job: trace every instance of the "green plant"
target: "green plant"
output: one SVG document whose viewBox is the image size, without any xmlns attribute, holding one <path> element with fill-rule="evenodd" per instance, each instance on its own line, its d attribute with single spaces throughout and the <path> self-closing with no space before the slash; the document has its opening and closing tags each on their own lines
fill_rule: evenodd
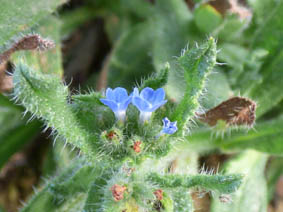
<svg viewBox="0 0 283 212">
<path fill-rule="evenodd" d="M 282 173 L 281 155 L 283 155 L 282 134 L 282 38 L 283 27 L 280 13 L 283 8 L 283 0 L 246 1 L 247 5 L 243 7 L 230 0 L 230 11 L 219 12 L 216 6 L 206 1 L 196 1 L 191 11 L 184 1 L 162 0 L 153 1 L 133 0 L 86 1 L 79 9 L 62 11 L 61 23 L 58 18 L 50 15 L 62 2 L 28 1 L 26 6 L 17 0 L 14 4 L 4 0 L 3 12 L 0 21 L 4 23 L 0 41 L 0 63 L 13 63 L 13 87 L 12 97 L 0 94 L 1 124 L 6 123 L 1 132 L 0 166 L 4 165 L 11 155 L 18 151 L 38 133 L 43 122 L 50 131 L 56 146 L 48 158 L 55 157 L 61 158 L 52 164 L 54 176 L 41 185 L 42 189 L 34 194 L 21 210 L 28 211 L 194 211 L 193 193 L 210 193 L 212 198 L 211 211 L 266 211 L 268 203 L 273 197 L 275 183 Z M 108 86 L 106 93 L 95 91 L 93 82 L 100 82 L 96 74 L 86 84 L 92 88 L 87 92 L 83 89 L 75 94 L 62 81 L 63 72 L 60 49 L 60 38 L 67 36 L 85 22 L 96 17 L 102 17 L 105 23 L 105 29 L 113 48 L 103 68 L 107 70 L 106 79 Z M 220 153 L 230 156 L 220 169 L 199 169 L 201 157 Z M 58 148 L 66 152 L 73 151 L 74 156 L 59 155 Z M 7 24 L 13 16 L 9 11 L 18 11 L 12 24 Z M 24 109 L 26 115 L 24 120 L 17 121 Z M 274 156 L 268 167 L 269 156 Z M 35 50 L 45 50 L 40 55 Z M 19 105 L 15 106 L 10 100 L 14 100 Z M 16 120 L 9 118 L 12 113 Z M 29 125 L 23 125 L 29 120 Z"/>
<path fill-rule="evenodd" d="M 212 192 L 216 195 L 228 194 L 234 192 L 241 184 L 242 176 L 236 174 L 232 175 L 208 174 L 192 175 L 168 173 L 166 175 L 160 166 L 156 166 L 156 170 L 145 165 L 164 157 L 171 151 L 175 143 L 186 142 L 184 136 L 187 130 L 183 126 L 188 125 L 198 106 L 191 103 L 197 104 L 206 77 L 213 68 L 216 58 L 216 45 L 214 39 L 210 38 L 207 42 L 192 50 L 187 49 L 178 60 L 187 80 L 188 91 L 193 91 L 184 96 L 182 103 L 174 109 L 169 107 L 159 112 L 155 112 L 154 117 L 145 119 L 139 120 L 137 110 L 134 106 L 129 106 L 126 117 L 125 109 L 121 113 L 112 102 L 109 107 L 118 114 L 118 121 L 116 121 L 110 110 L 100 102 L 109 103 L 101 99 L 101 94 L 93 92 L 82 95 L 78 94 L 70 98 L 72 103 L 68 103 L 68 88 L 61 83 L 59 78 L 54 75 L 43 75 L 37 73 L 25 64 L 18 64 L 15 68 L 13 77 L 14 81 L 14 94 L 16 101 L 22 104 L 28 110 L 46 123 L 47 127 L 52 128 L 55 139 L 61 137 L 68 143 L 80 150 L 87 165 L 78 164 L 76 174 L 72 168 L 66 173 L 74 176 L 63 182 L 47 185 L 46 189 L 38 194 L 23 211 L 29 211 L 41 201 L 41 195 L 45 196 L 47 192 L 56 199 L 63 199 L 54 202 L 54 206 L 47 207 L 82 208 L 88 211 L 120 211 L 127 210 L 132 211 L 136 208 L 141 211 L 150 211 L 163 209 L 167 211 L 176 210 L 181 207 L 178 202 L 181 198 L 189 199 L 188 194 L 184 189 L 196 187 Z M 160 124 L 162 117 L 173 113 L 172 118 L 178 122 L 178 131 L 172 135 L 160 134 L 161 128 Z M 164 86 L 168 75 L 161 74 L 156 76 L 156 87 Z M 120 98 L 123 90 L 112 94 L 107 98 Z M 137 94 L 128 97 L 125 101 L 132 100 L 136 106 L 143 104 L 134 102 Z M 184 119 L 173 116 L 175 114 L 183 114 L 179 111 L 185 111 L 182 117 L 188 117 Z M 144 86 L 154 79 L 150 78 L 144 82 Z M 74 202 L 69 200 L 69 195 L 77 200 Z M 65 190 L 65 184 L 74 186 L 69 186 L 69 191 Z M 116 91 L 108 90 L 109 94 Z M 140 114 L 143 110 L 139 106 Z M 174 196 L 178 192 L 178 199 Z M 159 196 L 154 192 L 159 191 Z M 171 69 L 166 67 L 167 72 Z M 83 187 L 82 182 L 87 184 Z M 52 201 L 47 203 L 52 205 Z"/>
</svg>

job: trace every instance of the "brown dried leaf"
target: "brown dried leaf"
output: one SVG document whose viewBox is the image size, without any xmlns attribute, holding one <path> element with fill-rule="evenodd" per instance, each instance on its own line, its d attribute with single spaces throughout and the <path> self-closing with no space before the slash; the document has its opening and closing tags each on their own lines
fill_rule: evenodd
<svg viewBox="0 0 283 212">
<path fill-rule="evenodd" d="M 255 120 L 256 103 L 253 101 L 249 99 L 241 97 L 233 97 L 223 102 L 217 106 L 207 111 L 206 113 L 202 114 L 197 114 L 199 120 L 204 122 L 210 125 L 211 126 L 215 126 L 219 120 L 221 120 L 225 121 L 227 125 L 234 125 L 238 126 L 245 125 L 250 127 L 254 124 Z"/>
<path fill-rule="evenodd" d="M 9 60 L 10 57 L 14 52 L 24 50 L 32 50 L 45 51 L 54 48 L 55 46 L 54 42 L 52 40 L 48 39 L 41 38 L 41 36 L 37 34 L 32 34 L 34 35 L 27 35 L 22 38 L 14 43 L 11 48 L 10 48 L 1 54 L 0 55 L 0 64 L 1 64 Z"/>
<path fill-rule="evenodd" d="M 0 65 L 0 93 L 7 92 L 11 91 L 11 90 L 13 87 L 12 77 L 7 75 L 5 72 L 7 68 L 7 64 L 5 63 L 1 64 Z"/>
<path fill-rule="evenodd" d="M 228 11 L 234 14 L 237 14 L 241 20 L 242 20 L 249 19 L 247 20 L 251 19 L 252 15 L 251 9 L 250 11 L 247 7 L 246 7 L 240 4 L 238 0 L 229 0 L 230 7 Z"/>
</svg>

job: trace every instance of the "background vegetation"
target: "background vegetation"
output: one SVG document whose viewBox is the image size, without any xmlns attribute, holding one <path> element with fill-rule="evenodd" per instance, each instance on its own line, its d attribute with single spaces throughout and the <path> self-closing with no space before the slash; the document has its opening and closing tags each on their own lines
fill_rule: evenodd
<svg viewBox="0 0 283 212">
<path fill-rule="evenodd" d="M 92 180 L 100 170 L 93 171 L 93 167 L 79 157 L 79 149 L 65 143 L 60 136 L 55 143 L 56 135 L 51 127 L 57 123 L 45 126 L 43 120 L 35 117 L 39 112 L 27 106 L 24 101 L 35 103 L 35 99 L 25 99 L 21 87 L 17 90 L 16 82 L 23 80 L 19 73 L 31 74 L 27 78 L 38 80 L 35 84 L 40 92 L 32 94 L 33 97 L 48 95 L 49 104 L 56 100 L 57 93 L 61 95 L 60 91 L 61 87 L 47 87 L 50 74 L 59 81 L 70 87 L 69 95 L 76 104 L 73 110 L 84 107 L 84 118 L 89 119 L 88 106 L 94 103 L 75 95 L 88 94 L 92 91 L 102 91 L 109 87 L 125 87 L 129 92 L 137 85 L 142 85 L 143 80 L 162 73 L 168 61 L 170 68 L 168 81 L 165 87 L 167 97 L 172 105 L 181 105 L 173 117 L 181 123 L 182 118 L 177 115 L 186 113 L 181 107 L 184 94 L 191 85 L 184 81 L 184 74 L 180 72 L 180 55 L 203 47 L 212 35 L 217 41 L 217 63 L 206 79 L 205 88 L 200 96 L 195 117 L 189 125 L 190 133 L 184 137 L 186 141 L 176 145 L 163 162 L 177 174 L 230 174 L 239 173 L 244 175 L 241 185 L 235 193 L 227 195 L 213 196 L 209 189 L 192 189 L 188 195 L 192 196 L 190 211 L 283 211 L 282 161 L 283 149 L 282 131 L 283 123 L 283 20 L 283 0 L 229 0 L 225 1 L 177 0 L 74 0 L 70 1 L 60 0 L 2 0 L 0 10 L 0 175 L 0 211 L 38 211 L 41 206 L 46 211 L 80 211 L 81 205 L 89 200 L 86 193 Z M 240 97 L 232 103 L 228 101 L 226 115 L 239 110 L 232 114 L 233 120 L 218 116 L 213 108 L 233 97 Z M 64 117 L 71 117 L 66 110 L 57 111 L 59 105 L 54 105 L 53 110 Z M 22 104 L 18 105 L 13 99 L 15 92 L 18 99 L 22 95 Z M 65 120 L 70 125 L 70 129 L 76 132 L 72 127 L 73 119 Z M 109 111 L 101 114 L 111 119 Z M 97 130 L 101 124 L 87 129 Z M 49 195 L 42 195 L 46 190 L 51 191 Z M 52 194 L 58 194 L 57 199 L 52 199 Z M 18 70 L 32 69 L 34 72 Z M 256 116 L 256 124 L 252 122 Z M 89 207 L 85 211 L 93 211 Z M 174 211 L 183 211 L 175 208 Z"/>
</svg>

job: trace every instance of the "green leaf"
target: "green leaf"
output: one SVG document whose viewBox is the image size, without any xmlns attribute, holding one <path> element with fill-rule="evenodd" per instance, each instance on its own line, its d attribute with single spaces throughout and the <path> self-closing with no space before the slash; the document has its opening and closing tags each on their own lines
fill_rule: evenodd
<svg viewBox="0 0 283 212">
<path fill-rule="evenodd" d="M 77 156 L 78 152 L 73 150 L 71 146 L 65 145 L 63 139 L 58 138 L 58 140 L 49 143 L 48 150 L 45 160 L 43 162 L 42 169 L 42 173 L 43 179 L 47 177 L 52 176 L 56 173 L 60 173 L 66 169 L 64 168 L 73 162 L 73 161 Z"/>
<path fill-rule="evenodd" d="M 216 37 L 220 40 L 224 42 L 236 42 L 237 44 L 242 43 L 246 40 L 247 40 L 246 36 L 243 33 L 249 25 L 250 23 L 250 19 L 248 18 L 246 18 L 242 20 L 237 16 L 239 15 L 231 14 L 226 14 L 225 18 L 220 26 L 219 26 L 213 31 L 212 36 Z"/>
<path fill-rule="evenodd" d="M 0 112 L 1 116 L 0 120 L 1 124 L 1 129 L 0 133 L 2 149 L 3 153 L 1 158 L 0 167 L 16 152 L 18 151 L 34 138 L 40 130 L 40 123 L 37 121 L 30 123 L 26 125 L 26 121 L 30 118 L 29 114 L 22 120 L 22 112 L 23 108 L 13 104 L 6 98 L 1 95 L 0 98 L 1 109 Z M 56 44 L 56 48 L 43 54 L 33 51 L 27 51 L 15 53 L 12 60 L 16 63 L 24 58 L 25 62 L 29 64 L 35 68 L 43 73 L 52 73 L 56 74 L 62 78 L 63 73 L 61 57 L 61 50 L 59 33 L 60 27 L 60 23 L 57 19 L 53 17 L 49 17 L 48 21 L 45 18 L 42 22 L 41 26 L 34 29 L 35 32 L 39 32 L 43 37 L 48 37 L 54 40 Z"/>
<path fill-rule="evenodd" d="M 231 82 L 233 83 L 235 89 L 246 96 L 250 96 L 248 94 L 251 90 L 252 89 L 257 86 L 258 82 L 262 82 L 262 77 L 260 73 L 260 69 L 263 63 L 264 59 L 268 53 L 266 50 L 262 49 L 258 49 L 249 52 L 245 52 L 249 55 L 242 54 L 246 56 L 244 63 L 240 59 L 238 66 L 234 65 L 233 66 L 234 71 L 230 74 L 229 78 L 231 78 Z M 250 83 L 252 81 L 255 83 Z M 253 97 L 256 98 L 258 97 Z"/>
<path fill-rule="evenodd" d="M 103 202 L 103 198 L 104 194 L 103 191 L 105 190 L 101 189 L 106 186 L 109 176 L 106 174 L 100 174 L 102 175 L 95 179 L 91 185 L 88 192 L 88 197 L 85 202 L 84 209 L 85 212 L 92 212 L 99 211 L 99 209 L 101 209 Z"/>
<path fill-rule="evenodd" d="M 162 205 L 162 211 L 165 212 L 173 212 L 175 208 L 175 206 L 173 200 L 166 194 L 168 193 L 163 193 L 163 199 L 160 201 Z"/>
<path fill-rule="evenodd" d="M 165 86 L 168 80 L 168 75 L 170 67 L 169 63 L 166 63 L 165 67 L 162 69 L 152 77 L 150 77 L 144 81 L 140 87 L 141 90 L 146 87 L 149 87 L 153 89 L 157 89 L 162 87 Z"/>
<path fill-rule="evenodd" d="M 189 42 L 189 37 L 188 35 L 191 29 L 190 25 L 192 22 L 192 15 L 187 7 L 186 3 L 183 1 L 161 0 L 157 0 L 155 4 L 155 13 L 153 17 L 150 17 L 149 22 L 152 26 L 151 30 L 151 34 L 154 38 L 153 47 L 153 60 L 155 68 L 158 71 L 163 68 L 164 63 L 168 61 L 170 65 L 173 60 L 173 56 L 178 56 L 183 47 Z M 172 73 L 169 75 L 173 75 L 176 73 Z M 190 35 L 193 36 L 193 34 Z"/>
<path fill-rule="evenodd" d="M 241 184 L 243 176 L 238 174 L 222 175 L 209 175 L 203 174 L 188 176 L 190 175 L 182 175 L 172 174 L 162 175 L 155 173 L 150 173 L 147 179 L 148 180 L 164 188 L 178 188 L 176 187 L 191 188 L 196 187 L 204 189 L 208 191 L 212 191 L 223 194 L 227 194 L 235 192 Z"/>
<path fill-rule="evenodd" d="M 75 30 L 83 24 L 89 20 L 98 16 L 98 15 L 94 10 L 94 9 L 88 6 L 83 6 L 78 8 L 70 10 L 62 14 L 60 17 L 63 23 L 62 22 L 61 34 L 63 37 L 67 37 L 69 35 Z"/>
<path fill-rule="evenodd" d="M 188 189 L 184 189 L 180 188 L 182 189 L 176 189 L 176 190 L 172 192 L 174 203 L 174 212 L 193 212 L 194 210 L 193 203 L 193 199 L 192 201 L 191 195 L 189 191 L 186 190 Z"/>
<path fill-rule="evenodd" d="M 65 170 L 64 170 L 62 174 L 55 178 L 51 180 L 46 185 L 40 192 L 35 194 L 25 207 L 21 210 L 22 212 L 37 211 L 64 212 L 69 211 L 73 212 L 82 211 L 85 201 L 87 197 L 87 192 L 91 183 L 97 175 L 96 169 L 92 166 L 88 164 L 84 164 L 81 160 L 77 161 L 74 161 L 72 165 Z"/>
<path fill-rule="evenodd" d="M 268 192 L 267 190 L 268 202 L 269 202 L 274 198 L 275 190 L 276 190 L 276 186 L 279 180 L 283 173 L 283 159 L 282 157 L 278 157 L 276 158 L 272 158 L 269 163 L 267 167 L 266 173 Z"/>
<path fill-rule="evenodd" d="M 278 104 L 283 98 L 283 94 L 281 90 L 283 82 L 283 73 L 282 69 L 283 63 L 283 24 L 282 19 L 283 1 L 278 1 L 273 9 L 267 15 L 265 21 L 261 24 L 256 32 L 254 39 L 251 46 L 253 48 L 261 48 L 265 50 L 269 53 L 264 62 L 259 72 L 262 76 L 262 80 L 257 83 L 247 94 L 251 98 L 259 103 L 260 106 L 257 111 L 257 116 L 261 116 L 268 111 Z"/>
<path fill-rule="evenodd" d="M 238 151 L 246 149 L 254 149 L 258 151 L 263 152 L 274 155 L 283 155 L 283 148 L 282 139 L 283 133 L 282 129 L 283 123 L 283 117 L 271 121 L 267 121 L 260 123 L 255 126 L 255 130 L 251 130 L 247 133 L 239 132 L 233 132 L 232 136 L 226 138 L 221 141 L 219 138 L 216 142 L 218 146 L 225 151 Z"/>
<path fill-rule="evenodd" d="M 221 15 L 215 8 L 208 4 L 204 4 L 194 10 L 194 16 L 196 24 L 200 30 L 206 33 L 210 33 L 214 30 L 220 25 L 222 21 L 222 17 Z"/>
<path fill-rule="evenodd" d="M 128 10 L 138 16 L 142 18 L 146 18 L 153 15 L 154 13 L 154 9 L 153 5 L 149 2 L 148 1 L 132 0 L 131 1 L 125 0 L 121 0 L 121 6 L 127 10 Z"/>
<path fill-rule="evenodd" d="M 283 94 L 281 91 L 283 83 L 283 73 L 282 69 L 283 63 L 283 51 L 281 50 L 277 55 L 272 58 L 267 58 L 260 71 L 262 75 L 262 80 L 258 83 L 249 91 L 247 95 L 254 100 L 258 102 L 259 106 L 257 110 L 257 116 L 261 116 L 278 104 L 283 98 Z"/>
<path fill-rule="evenodd" d="M 16 97 L 26 109 L 45 121 L 47 126 L 50 127 L 57 132 L 59 136 L 63 136 L 66 140 L 66 141 L 78 148 L 90 158 L 94 158 L 95 156 L 94 138 L 89 135 L 86 130 L 81 127 L 76 120 L 75 114 L 72 111 L 71 107 L 67 104 L 68 88 L 62 84 L 59 78 L 54 75 L 46 75 L 40 74 L 23 64 L 18 64 L 15 69 L 13 79 L 15 88 L 13 93 Z"/>
<path fill-rule="evenodd" d="M 37 121 L 33 121 L 26 125 L 25 124 L 21 122 L 13 127 L 6 131 L 4 135 L 3 134 L 1 135 L 0 144 L 1 145 L 0 152 L 1 157 L 0 158 L 0 170 L 2 167 L 9 159 L 14 153 L 20 150 L 39 133 L 40 129 L 41 123 Z"/>
<path fill-rule="evenodd" d="M 39 132 L 40 128 L 40 123 L 37 121 L 26 124 L 28 117 L 22 119 L 23 108 L 14 104 L 6 97 L 0 94 L 0 123 L 1 127 L 0 132 L 0 146 L 1 144 L 0 153 L 1 157 L 0 158 L 0 169 L 9 159 L 14 153 L 18 151 L 28 143 Z"/>
<path fill-rule="evenodd" d="M 194 149 L 194 151 L 203 152 L 214 150 L 220 148 L 224 153 L 239 152 L 244 150 L 253 149 L 265 153 L 273 155 L 283 156 L 283 146 L 281 140 L 283 134 L 282 131 L 283 117 L 272 120 L 268 121 L 263 121 L 255 125 L 254 128 L 247 131 L 247 129 L 237 130 L 239 131 L 233 130 L 230 132 L 229 136 L 225 134 L 226 132 L 222 132 L 224 136 L 217 135 L 213 135 L 213 133 L 222 133 L 217 131 L 211 132 L 211 129 L 205 129 L 195 130 L 192 135 L 186 136 L 186 141 L 177 144 L 177 148 L 185 149 L 186 148 Z"/>
<path fill-rule="evenodd" d="M 254 20 L 256 23 L 259 26 L 266 21 L 268 16 L 272 16 L 273 11 L 276 10 L 277 6 L 283 1 L 281 0 L 247 0 L 248 5 L 252 8 L 253 12 Z"/>
<path fill-rule="evenodd" d="M 177 121 L 179 131 L 184 130 L 189 122 L 194 116 L 196 111 L 200 107 L 198 100 L 201 95 L 203 90 L 205 86 L 205 80 L 212 70 L 216 62 L 216 44 L 214 39 L 210 37 L 210 39 L 199 47 L 188 50 L 185 51 L 182 56 L 179 57 L 177 61 L 179 66 L 179 74 L 183 74 L 186 82 L 186 90 L 183 98 L 175 110 L 171 118 L 172 120 Z M 177 80 L 175 83 L 179 83 Z"/>
<path fill-rule="evenodd" d="M 264 22 L 260 25 L 259 25 L 253 40 L 252 45 L 251 43 L 252 48 L 263 48 L 267 50 L 272 54 L 273 52 L 281 49 L 280 47 L 282 44 L 282 33 L 283 25 L 281 17 L 281 12 L 283 8 L 283 2 L 282 0 L 276 1 L 270 0 L 270 4 L 274 5 L 274 9 L 273 7 L 271 11 L 266 12 L 267 17 L 265 18 Z"/>
<path fill-rule="evenodd" d="M 245 48 L 239 45 L 238 45 L 231 43 L 223 43 L 223 44 L 219 46 L 220 51 L 219 51 L 218 55 L 218 59 L 219 61 L 227 63 L 228 66 L 233 68 L 237 70 L 238 73 L 239 71 L 239 69 L 243 69 L 243 65 L 245 61 L 246 63 L 246 58 L 248 57 L 249 53 L 248 49 Z"/>
<path fill-rule="evenodd" d="M 20 33 L 28 30 L 37 23 L 49 14 L 55 11 L 57 7 L 66 2 L 66 0 L 47 0 L 49 1 L 41 0 L 25 0 L 27 1 L 19 0 L 15 0 L 11 1 L 7 0 L 1 0 L 0 19 L 1 24 L 0 30 L 0 45 L 1 51 L 7 50 L 3 46 L 10 40 L 14 37 L 19 35 Z"/>
<path fill-rule="evenodd" d="M 267 156 L 261 153 L 254 151 L 246 151 L 237 157 L 229 161 L 228 162 L 225 167 L 225 173 L 228 174 L 237 172 L 238 173 L 244 173 L 245 175 L 241 186 L 235 193 L 231 195 L 231 203 L 222 203 L 216 199 L 213 200 L 211 211 L 214 212 L 230 211 L 231 212 L 245 211 L 266 212 L 267 210 L 267 197 L 266 193 L 267 191 L 266 187 L 266 183 L 264 175 L 265 166 L 267 161 Z"/>
<path fill-rule="evenodd" d="M 72 98 L 74 101 L 78 103 L 78 104 L 83 103 L 86 108 L 90 107 L 99 106 L 99 105 L 101 106 L 105 105 L 99 100 L 104 97 L 103 96 L 101 93 L 97 92 L 90 92 L 89 94 L 85 94 L 73 95 Z"/>
<path fill-rule="evenodd" d="M 5 212 L 5 211 L 1 206 L 0 204 L 0 212 Z"/>
<path fill-rule="evenodd" d="M 6 132 L 8 132 L 24 123 L 25 123 L 24 120 L 21 121 L 22 114 L 21 113 L 23 112 L 21 107 L 12 104 L 12 103 L 8 98 L 0 94 L 0 115 L 1 113 L 0 120 L 1 128 L 0 133 L 0 137 L 4 137 L 6 133 L 7 134 L 10 134 Z"/>
<path fill-rule="evenodd" d="M 73 101 L 71 106 L 77 120 L 83 128 L 84 129 L 91 135 L 95 136 L 102 131 L 114 125 L 115 119 L 114 115 L 110 108 L 106 107 L 102 103 L 99 98 L 104 98 L 101 93 L 95 92 L 90 92 L 89 94 L 73 95 L 72 98 Z"/>
<path fill-rule="evenodd" d="M 2 94 L 0 94 L 0 103 L 1 107 L 5 107 L 1 110 L 5 111 L 7 108 L 12 109 L 15 111 L 15 110 L 19 112 L 23 111 L 22 110 L 22 108 L 21 107 L 16 105 L 11 102 L 13 101 L 10 101 L 8 97 L 7 97 Z"/>
<path fill-rule="evenodd" d="M 140 24 L 131 28 L 123 34 L 116 44 L 113 50 L 111 57 L 109 66 L 108 83 L 110 87 L 116 87 L 121 86 L 127 89 L 132 89 L 136 81 L 147 76 L 153 72 L 152 60 L 150 56 L 152 37 L 150 33 L 150 26 L 146 24 Z"/>
<path fill-rule="evenodd" d="M 159 0 L 155 2 L 155 13 L 153 17 L 150 17 L 149 22 L 152 25 L 150 33 L 154 36 L 153 49 L 153 63 L 155 68 L 157 72 L 164 68 L 164 64 L 168 61 L 171 67 L 169 74 L 168 82 L 166 88 L 166 94 L 172 99 L 178 101 L 181 99 L 184 93 L 185 87 L 184 77 L 182 73 L 179 73 L 178 64 L 177 66 L 175 57 L 180 55 L 180 53 L 185 46 L 189 44 L 190 41 L 197 41 L 203 38 L 200 34 L 193 21 L 193 17 L 185 2 L 183 1 Z"/>
<path fill-rule="evenodd" d="M 220 68 L 216 67 L 214 69 L 214 74 L 208 75 L 207 80 L 205 88 L 205 93 L 204 96 L 206 97 L 200 100 L 200 105 L 204 108 L 212 108 L 224 101 L 225 101 L 230 98 L 233 94 L 233 92 L 229 84 L 228 77 L 224 74 Z"/>
</svg>

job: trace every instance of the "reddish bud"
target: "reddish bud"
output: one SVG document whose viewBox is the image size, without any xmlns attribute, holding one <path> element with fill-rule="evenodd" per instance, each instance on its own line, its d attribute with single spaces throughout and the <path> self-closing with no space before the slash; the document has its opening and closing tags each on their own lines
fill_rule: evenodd
<svg viewBox="0 0 283 212">
<path fill-rule="evenodd" d="M 142 142 L 141 141 L 138 141 L 134 142 L 133 148 L 136 153 L 140 153 L 141 151 L 141 146 L 140 146 Z"/>
<path fill-rule="evenodd" d="M 159 189 L 155 191 L 154 194 L 159 201 L 161 201 L 163 198 L 163 190 Z"/>
<path fill-rule="evenodd" d="M 113 131 L 111 131 L 106 135 L 109 140 L 111 140 L 116 136 L 118 135 L 114 132 L 116 131 L 111 130 Z"/>
<path fill-rule="evenodd" d="M 109 189 L 112 191 L 112 195 L 115 201 L 119 201 L 123 199 L 124 197 L 123 195 L 125 191 L 127 188 L 125 186 L 121 186 L 117 184 L 115 184 Z"/>
</svg>

